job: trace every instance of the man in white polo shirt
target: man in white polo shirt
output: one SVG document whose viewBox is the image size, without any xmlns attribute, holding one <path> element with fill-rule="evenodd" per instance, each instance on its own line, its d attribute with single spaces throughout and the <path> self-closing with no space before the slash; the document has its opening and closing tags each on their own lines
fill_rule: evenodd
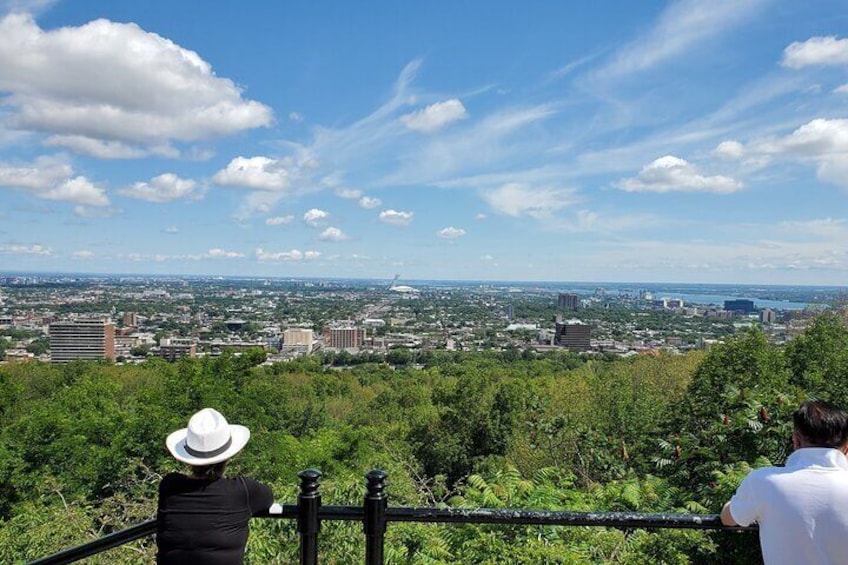
<svg viewBox="0 0 848 565">
<path fill-rule="evenodd" d="M 848 461 L 845 454 L 848 449 L 848 413 L 833 404 L 822 401 L 807 401 L 794 412 L 793 452 L 784 466 L 755 469 L 743 481 L 735 494 L 722 510 L 721 519 L 724 524 L 746 526 L 755 522 L 759 523 L 761 548 L 765 565 L 784 564 L 824 565 L 848 563 Z"/>
</svg>

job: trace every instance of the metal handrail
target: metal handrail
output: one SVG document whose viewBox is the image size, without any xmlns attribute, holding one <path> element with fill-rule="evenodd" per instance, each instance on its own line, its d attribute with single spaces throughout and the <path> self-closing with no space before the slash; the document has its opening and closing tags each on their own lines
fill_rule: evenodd
<svg viewBox="0 0 848 565">
<path fill-rule="evenodd" d="M 298 473 L 301 482 L 297 505 L 274 505 L 256 518 L 297 519 L 300 536 L 300 565 L 318 565 L 318 538 L 322 521 L 354 521 L 363 523 L 366 540 L 365 565 L 383 565 L 384 536 L 388 522 L 449 523 L 518 525 L 617 527 L 640 529 L 668 528 L 675 529 L 727 530 L 737 532 L 756 532 L 758 527 L 729 527 L 722 524 L 718 515 L 703 515 L 672 513 L 593 512 L 550 511 L 502 508 L 478 508 L 388 507 L 385 489 L 387 474 L 383 471 L 372 471 L 367 474 L 366 494 L 363 506 L 325 506 L 321 505 L 320 483 L 321 473 L 313 468 Z M 86 543 L 31 562 L 29 565 L 64 565 L 156 533 L 158 521 L 154 519 Z"/>
</svg>

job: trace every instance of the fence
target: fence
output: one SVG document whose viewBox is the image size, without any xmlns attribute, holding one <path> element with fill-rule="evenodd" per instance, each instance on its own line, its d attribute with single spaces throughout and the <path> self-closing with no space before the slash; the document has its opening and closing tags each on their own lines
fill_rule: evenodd
<svg viewBox="0 0 848 565">
<path fill-rule="evenodd" d="M 579 512 L 512 509 L 405 507 L 389 507 L 386 486 L 387 473 L 381 470 L 373 470 L 366 474 L 366 492 L 363 506 L 324 506 L 321 501 L 320 484 L 321 472 L 312 468 L 299 472 L 300 490 L 296 505 L 274 505 L 259 518 L 296 519 L 299 533 L 299 565 L 318 565 L 318 541 L 321 522 L 330 520 L 362 522 L 365 536 L 365 565 L 384 565 L 384 538 L 389 522 L 452 523 L 520 525 L 624 527 L 630 528 L 723 529 L 738 531 L 756 531 L 756 527 L 729 527 L 722 525 L 718 515 L 669 514 L 647 514 L 623 512 Z M 113 533 L 91 542 L 33 561 L 28 565 L 59 565 L 74 562 L 155 533 L 157 528 L 157 520 L 151 520 L 127 529 Z"/>
</svg>

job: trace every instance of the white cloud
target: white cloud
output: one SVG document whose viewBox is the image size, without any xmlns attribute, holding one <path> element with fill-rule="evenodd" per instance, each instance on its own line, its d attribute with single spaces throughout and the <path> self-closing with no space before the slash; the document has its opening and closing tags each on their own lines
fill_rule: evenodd
<svg viewBox="0 0 848 565">
<path fill-rule="evenodd" d="M 362 192 L 360 190 L 347 188 L 338 188 L 334 193 L 341 198 L 346 199 L 351 199 L 353 200 L 358 199 L 362 196 Z M 333 182 L 332 178 L 329 182 Z"/>
<path fill-rule="evenodd" d="M 290 112 L 288 116 L 291 121 L 296 122 L 302 122 L 304 119 L 303 115 L 297 112 L 293 111 L 291 112 Z"/>
<path fill-rule="evenodd" d="M 726 140 L 728 141 L 723 141 L 717 146 L 713 152 L 715 155 L 721 158 L 732 159 L 740 159 L 744 153 L 744 147 L 740 142 L 732 140 Z"/>
<path fill-rule="evenodd" d="M 93 183 L 83 176 L 78 176 L 74 178 L 66 180 L 46 191 L 36 194 L 40 198 L 77 203 L 83 205 L 96 206 L 101 207 L 108 206 L 110 202 L 103 189 L 94 185 Z"/>
<path fill-rule="evenodd" d="M 182 179 L 172 173 L 166 173 L 152 178 L 150 182 L 137 182 L 131 187 L 119 191 L 123 196 L 158 203 L 171 202 L 186 197 L 191 196 L 196 186 L 195 180 Z"/>
<path fill-rule="evenodd" d="M 349 236 L 340 229 L 335 227 L 328 227 L 319 235 L 319 239 L 324 241 L 328 241 L 339 242 L 348 240 Z"/>
<path fill-rule="evenodd" d="M 475 220 L 483 220 L 487 218 L 486 214 L 484 213 L 477 213 L 475 216 Z"/>
<path fill-rule="evenodd" d="M 51 248 L 40 245 L 22 246 L 24 245 L 6 245 L 4 246 L 0 246 L 0 253 L 6 254 L 21 255 L 49 256 L 54 254 Z"/>
<path fill-rule="evenodd" d="M 836 88 L 832 91 L 835 93 L 840 94 L 848 94 L 848 84 L 844 84 Z"/>
<path fill-rule="evenodd" d="M 44 140 L 44 146 L 65 148 L 77 153 L 103 159 L 132 159 L 147 156 L 150 152 L 119 141 L 106 141 L 78 135 L 53 135 Z M 171 156 L 176 157 L 178 153 L 173 150 Z"/>
<path fill-rule="evenodd" d="M 520 183 L 506 183 L 498 188 L 481 192 L 482 198 L 495 210 L 500 213 L 515 217 L 524 215 L 540 219 L 549 217 L 555 212 L 572 205 L 577 201 L 573 190 L 569 189 L 545 187 L 538 187 Z"/>
<path fill-rule="evenodd" d="M 232 251 L 228 251 L 224 249 L 218 248 L 213 248 L 208 250 L 206 254 L 207 258 L 215 259 L 222 258 L 227 259 L 244 257 L 243 253 Z"/>
<path fill-rule="evenodd" d="M 848 236 L 848 222 L 844 219 L 834 219 L 829 217 L 818 219 L 800 221 L 798 220 L 780 222 L 780 227 L 787 232 L 806 234 L 826 238 L 843 238 Z"/>
<path fill-rule="evenodd" d="M 381 222 L 391 225 L 398 226 L 407 226 L 413 221 L 414 212 L 397 211 L 392 209 L 380 211 L 379 218 Z"/>
<path fill-rule="evenodd" d="M 81 205 L 78 205 L 73 208 L 73 214 L 78 217 L 85 218 L 108 218 L 112 217 L 121 211 L 118 209 L 107 207 L 93 207 Z"/>
<path fill-rule="evenodd" d="M 95 254 L 89 250 L 79 250 L 72 253 L 72 257 L 76 259 L 84 259 L 82 260 L 93 258 Z"/>
<path fill-rule="evenodd" d="M 358 204 L 361 208 L 366 209 L 373 209 L 380 206 L 382 202 L 379 198 L 364 196 L 358 200 Z"/>
<path fill-rule="evenodd" d="M 815 164 L 817 177 L 823 181 L 848 188 L 848 119 L 815 119 L 795 129 L 792 133 L 782 137 L 768 137 L 751 140 L 745 147 L 745 152 L 759 158 L 764 164 L 777 157 L 804 163 Z"/>
<path fill-rule="evenodd" d="M 438 237 L 445 239 L 456 239 L 462 237 L 466 235 L 466 231 L 463 229 L 450 226 L 442 229 L 437 232 Z"/>
<path fill-rule="evenodd" d="M 272 226 L 287 225 L 292 223 L 294 216 L 292 215 L 285 215 L 287 216 L 282 216 L 266 218 L 265 223 L 267 225 Z"/>
<path fill-rule="evenodd" d="M 220 186 L 239 187 L 262 191 L 284 191 L 290 187 L 290 174 L 284 163 L 278 160 L 262 156 L 247 158 L 239 156 L 233 159 L 226 168 L 217 172 L 213 177 L 213 181 Z"/>
<path fill-rule="evenodd" d="M 457 99 L 450 99 L 441 102 L 435 103 L 415 112 L 401 116 L 400 121 L 405 124 L 407 128 L 417 131 L 428 133 L 436 131 L 450 123 L 466 117 L 466 110 L 462 102 Z"/>
<path fill-rule="evenodd" d="M 848 64 L 848 39 L 838 39 L 834 36 L 817 36 L 802 42 L 794 42 L 785 48 L 782 64 L 787 67 L 797 69 L 807 66 L 821 66 L 844 65 Z"/>
<path fill-rule="evenodd" d="M 74 150 L 106 157 L 133 157 L 167 145 L 172 141 L 187 142 L 225 135 L 271 124 L 273 117 L 271 109 L 263 104 L 243 99 L 241 90 L 231 80 L 216 76 L 210 65 L 198 55 L 157 34 L 146 32 L 134 23 L 119 23 L 99 19 L 77 27 L 68 26 L 52 30 L 41 30 L 30 14 L 14 13 L 0 19 L 0 90 L 9 94 L 1 102 L 11 113 L 9 123 L 12 127 L 56 135 L 50 142 Z M 26 56 L 21 56 L 24 44 Z"/>
<path fill-rule="evenodd" d="M 706 192 L 726 194 L 738 191 L 743 187 L 742 183 L 729 177 L 719 175 L 713 176 L 705 176 L 699 173 L 698 169 L 683 159 L 670 155 L 666 155 L 643 167 L 638 176 L 617 182 L 614 186 L 627 192 L 655 192 L 659 193 L 678 192 Z"/>
<path fill-rule="evenodd" d="M 164 233 L 171 234 L 175 234 L 180 232 L 180 229 L 176 226 L 170 226 L 168 227 L 167 227 L 162 230 Z"/>
<path fill-rule="evenodd" d="M 285 252 L 270 252 L 266 251 L 261 248 L 256 248 L 255 255 L 258 261 L 297 261 L 318 259 L 321 255 L 321 253 L 317 251 L 310 251 L 302 252 L 296 249 Z"/>
<path fill-rule="evenodd" d="M 304 213 L 303 220 L 308 226 L 315 228 L 319 227 L 324 224 L 329 217 L 329 213 L 319 209 L 313 208 Z"/>
<path fill-rule="evenodd" d="M 698 45 L 742 25 L 768 3 L 768 0 L 680 0 L 670 4 L 662 13 L 654 27 L 641 37 L 620 49 L 609 64 L 598 74 L 602 76 L 617 75 L 645 70 L 659 66 L 663 62 L 682 56 Z"/>
</svg>

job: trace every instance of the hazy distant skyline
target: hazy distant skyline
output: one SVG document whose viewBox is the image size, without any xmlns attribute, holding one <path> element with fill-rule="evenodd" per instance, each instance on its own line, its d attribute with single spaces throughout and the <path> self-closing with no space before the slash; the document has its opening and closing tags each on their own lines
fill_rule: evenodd
<svg viewBox="0 0 848 565">
<path fill-rule="evenodd" d="M 0 4 L 0 270 L 320 277 L 480 280 L 718 282 L 839 285 L 848 283 L 848 15 L 842 1 L 682 0 L 676 2 L 516 3 L 501 2 L 355 3 L 202 3 L 17 0 Z"/>
</svg>

